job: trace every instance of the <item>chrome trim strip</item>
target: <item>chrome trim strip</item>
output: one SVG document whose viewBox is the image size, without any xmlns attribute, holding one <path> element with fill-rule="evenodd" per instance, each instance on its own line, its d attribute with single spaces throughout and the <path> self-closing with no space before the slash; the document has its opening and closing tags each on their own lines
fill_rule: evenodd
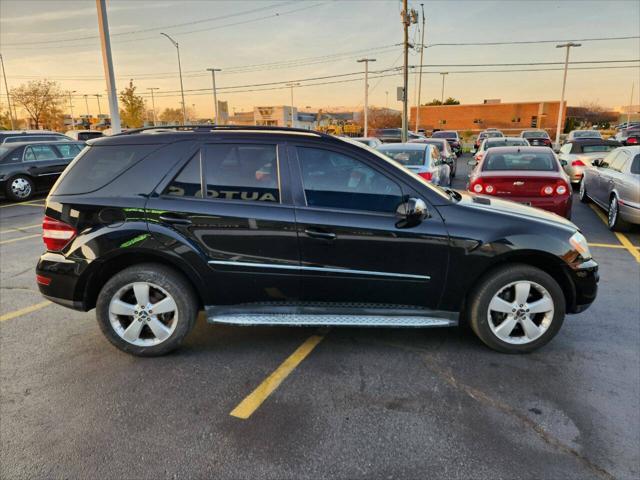
<svg viewBox="0 0 640 480">
<path fill-rule="evenodd" d="M 430 276 L 423 275 L 407 274 L 384 272 L 361 270 L 343 269 L 339 268 L 321 267 L 314 267 L 295 265 L 267 264 L 244 262 L 211 260 L 207 263 L 215 265 L 240 266 L 255 268 L 262 268 L 279 269 L 305 271 L 312 271 L 338 273 L 380 276 L 426 280 L 430 280 Z"/>
</svg>

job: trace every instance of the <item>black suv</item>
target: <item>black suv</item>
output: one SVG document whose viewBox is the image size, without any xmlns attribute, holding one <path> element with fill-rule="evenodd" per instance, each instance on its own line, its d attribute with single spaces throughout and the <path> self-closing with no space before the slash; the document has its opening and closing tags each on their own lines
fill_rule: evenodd
<svg viewBox="0 0 640 480">
<path fill-rule="evenodd" d="M 558 216 L 519 204 L 438 188 L 375 151 L 355 141 L 304 130 L 264 127 L 177 128 L 136 131 L 92 141 L 64 172 L 48 196 L 42 234 L 47 248 L 37 265 L 37 282 L 45 298 L 80 311 L 96 308 L 99 325 L 108 339 L 119 348 L 135 355 L 160 355 L 176 348 L 191 329 L 201 308 L 209 322 L 235 324 L 449 327 L 466 320 L 484 343 L 501 352 L 527 352 L 545 344 L 559 331 L 566 313 L 579 313 L 595 301 L 599 270 L 578 227 Z"/>
</svg>

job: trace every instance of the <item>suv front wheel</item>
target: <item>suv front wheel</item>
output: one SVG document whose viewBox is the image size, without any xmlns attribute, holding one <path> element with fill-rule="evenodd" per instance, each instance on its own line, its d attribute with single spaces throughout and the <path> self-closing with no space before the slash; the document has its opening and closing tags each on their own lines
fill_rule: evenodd
<svg viewBox="0 0 640 480">
<path fill-rule="evenodd" d="M 556 281 L 544 271 L 528 265 L 515 264 L 502 267 L 485 276 L 473 293 L 469 305 L 469 319 L 471 327 L 479 338 L 492 349 L 505 353 L 523 353 L 530 352 L 548 343 L 556 334 L 562 325 L 565 315 L 565 300 L 562 290 Z"/>
<path fill-rule="evenodd" d="M 124 352 L 139 356 L 157 356 L 165 354 L 177 348 L 195 324 L 198 311 L 198 303 L 191 287 L 184 277 L 170 268 L 157 264 L 140 264 L 128 268 L 118 273 L 108 280 L 99 294 L 96 307 L 97 318 L 101 329 L 109 341 Z"/>
</svg>

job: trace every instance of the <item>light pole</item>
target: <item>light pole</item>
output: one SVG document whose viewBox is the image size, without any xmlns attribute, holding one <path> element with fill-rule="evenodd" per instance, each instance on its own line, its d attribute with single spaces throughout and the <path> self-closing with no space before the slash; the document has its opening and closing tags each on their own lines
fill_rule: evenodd
<svg viewBox="0 0 640 480">
<path fill-rule="evenodd" d="M 408 134 L 407 132 L 408 128 L 408 54 L 408 29 L 411 23 L 411 21 L 408 9 L 408 4 L 407 0 L 403 0 L 403 9 L 401 13 L 403 28 L 403 54 L 404 60 L 403 65 L 403 106 L 402 119 L 401 140 L 403 143 L 407 142 Z"/>
<path fill-rule="evenodd" d="M 385 108 L 388 109 L 388 100 L 389 92 L 387 91 L 385 91 L 386 97 L 386 101 Z"/>
<path fill-rule="evenodd" d="M 151 94 L 152 105 L 153 115 L 153 123 L 155 127 L 157 124 L 157 117 L 155 105 L 154 96 L 154 90 L 159 90 L 159 87 L 149 87 L 148 90 L 150 90 Z"/>
<path fill-rule="evenodd" d="M 116 89 L 115 77 L 114 72 L 111 51 L 108 21 L 107 13 L 106 0 L 96 0 L 97 11 L 98 15 L 98 21 L 101 43 L 103 61 L 103 65 L 107 86 L 109 105 L 111 129 L 113 134 L 117 134 L 121 132 L 121 126 Z"/>
<path fill-rule="evenodd" d="M 89 109 L 88 100 L 88 96 L 89 95 L 85 94 L 83 95 L 85 100 L 86 112 L 89 117 Z"/>
<path fill-rule="evenodd" d="M 100 99 L 102 95 L 100 94 L 94 94 L 94 95 L 97 99 L 98 114 L 101 115 L 101 110 Z"/>
<path fill-rule="evenodd" d="M 12 114 L 10 96 L 7 84 L 6 73 L 5 69 L 2 55 L 0 53 L 0 63 L 2 67 L 3 74 L 6 93 L 7 98 L 7 102 L 12 131 L 14 129 L 15 129 L 13 113 Z"/>
<path fill-rule="evenodd" d="M 294 114 L 294 103 L 293 90 L 295 86 L 299 86 L 302 85 L 298 82 L 294 83 L 288 83 L 285 85 L 291 88 L 291 127 L 295 127 Z"/>
<path fill-rule="evenodd" d="M 70 110 L 71 120 L 72 130 L 75 130 L 75 123 L 73 114 L 72 95 L 74 93 L 76 93 L 75 89 L 74 91 L 69 91 L 68 93 Z"/>
<path fill-rule="evenodd" d="M 211 71 L 212 77 L 213 90 L 214 108 L 215 117 L 214 118 L 214 126 L 218 126 L 218 110 L 217 93 L 216 89 L 215 72 L 217 71 L 221 71 L 221 69 L 217 68 L 208 68 L 207 71 Z"/>
<path fill-rule="evenodd" d="M 445 80 L 445 76 L 448 75 L 448 72 L 441 72 L 440 75 L 442 76 L 442 80 L 441 99 L 441 104 L 444 104 L 444 96 Z"/>
<path fill-rule="evenodd" d="M 365 63 L 365 86 L 364 109 L 364 137 L 368 137 L 368 66 L 369 62 L 375 62 L 377 59 L 367 58 L 357 60 L 358 63 Z"/>
<path fill-rule="evenodd" d="M 180 86 L 181 90 L 182 106 L 183 121 L 183 125 L 186 124 L 186 106 L 184 96 L 183 82 L 181 68 L 181 62 L 180 57 L 179 44 L 168 35 L 165 33 L 159 33 L 169 39 L 175 47 L 177 51 L 178 64 L 179 70 Z"/>
<path fill-rule="evenodd" d="M 555 145 L 556 143 L 556 149 L 558 149 L 560 145 L 560 139 L 561 125 L 563 114 L 563 109 L 564 103 L 566 82 L 567 76 L 570 47 L 580 47 L 582 44 L 570 42 L 565 44 L 556 45 L 556 48 L 566 48 L 566 53 L 564 70 L 562 90 L 560 103 L 558 111 L 558 116 L 556 134 Z"/>
<path fill-rule="evenodd" d="M 418 133 L 419 125 L 420 107 L 423 66 L 424 39 L 425 33 L 425 27 L 424 4 L 421 2 L 422 28 L 422 34 L 420 50 L 420 62 L 419 77 L 419 81 L 416 110 L 416 115 L 415 132 Z"/>
<path fill-rule="evenodd" d="M 630 122 L 631 113 L 633 102 L 633 95 L 634 93 L 635 81 L 632 85 L 630 100 L 627 115 L 627 128 L 631 127 L 630 126 L 629 124 Z"/>
</svg>

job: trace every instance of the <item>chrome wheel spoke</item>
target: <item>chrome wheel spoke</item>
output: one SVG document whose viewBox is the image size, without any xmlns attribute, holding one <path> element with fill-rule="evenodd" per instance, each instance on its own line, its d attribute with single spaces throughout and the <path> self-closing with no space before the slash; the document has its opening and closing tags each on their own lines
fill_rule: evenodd
<svg viewBox="0 0 640 480">
<path fill-rule="evenodd" d="M 529 314 L 539 313 L 544 313 L 549 312 L 553 310 L 553 302 L 550 297 L 545 296 L 539 300 L 528 304 Z"/>
<path fill-rule="evenodd" d="M 522 326 L 526 336 L 528 339 L 532 340 L 536 338 L 540 335 L 540 328 L 528 317 L 524 317 L 520 322 Z"/>
<path fill-rule="evenodd" d="M 141 306 L 145 306 L 149 304 L 149 284 L 141 282 L 139 283 L 134 283 L 133 286 L 134 293 L 137 303 Z"/>
<path fill-rule="evenodd" d="M 171 333 L 170 329 L 165 326 L 157 317 L 153 316 L 149 319 L 148 324 L 150 328 L 158 340 L 162 341 L 166 339 Z"/>
<path fill-rule="evenodd" d="M 127 327 L 122 336 L 126 340 L 134 344 L 139 339 L 141 330 L 143 326 L 143 322 L 137 320 L 133 320 L 131 324 Z"/>
<path fill-rule="evenodd" d="M 519 305 L 523 305 L 526 303 L 529 296 L 531 285 L 529 282 L 520 282 L 515 285 L 515 300 Z"/>
<path fill-rule="evenodd" d="M 177 306 L 175 302 L 172 297 L 168 296 L 153 305 L 152 304 L 150 309 L 154 316 L 155 315 L 172 312 L 176 310 Z"/>
<path fill-rule="evenodd" d="M 135 305 L 130 304 L 118 299 L 113 299 L 110 305 L 110 312 L 115 315 L 133 316 L 135 312 Z"/>
<path fill-rule="evenodd" d="M 517 324 L 516 318 L 510 315 L 505 318 L 505 319 L 495 330 L 496 335 L 501 338 L 504 339 L 508 338 Z"/>
<path fill-rule="evenodd" d="M 496 295 L 492 300 L 489 306 L 489 310 L 504 313 L 512 313 L 513 309 L 513 305 Z"/>
</svg>

